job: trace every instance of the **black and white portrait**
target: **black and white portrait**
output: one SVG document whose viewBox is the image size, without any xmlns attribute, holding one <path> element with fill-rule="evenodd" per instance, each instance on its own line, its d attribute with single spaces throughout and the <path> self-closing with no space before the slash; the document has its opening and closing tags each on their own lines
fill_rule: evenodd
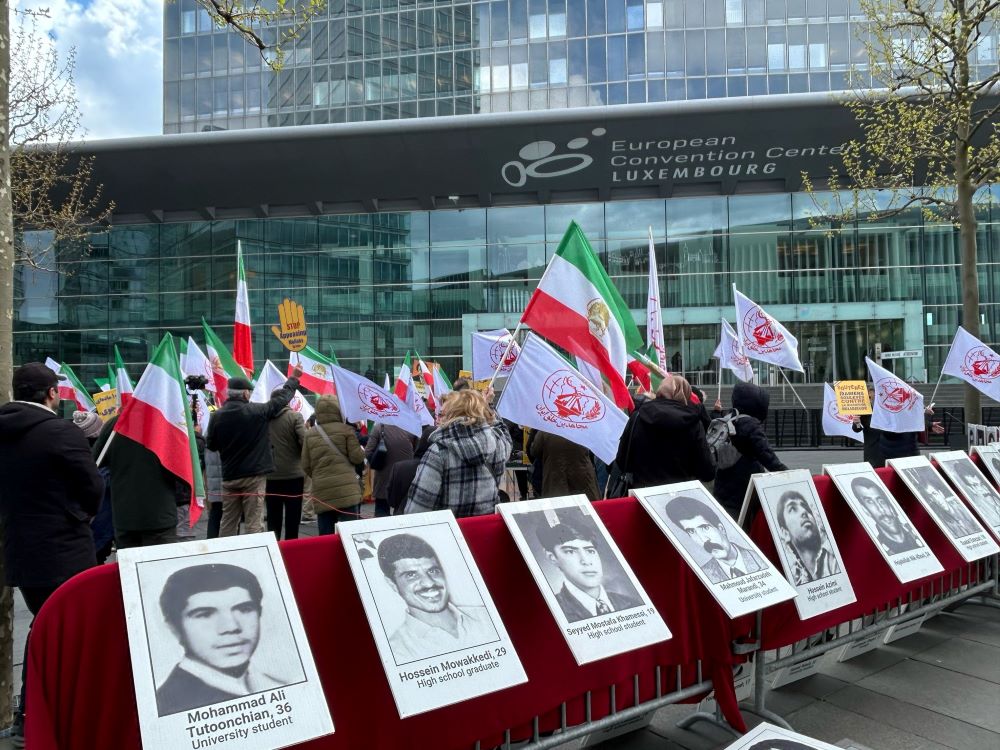
<svg viewBox="0 0 1000 750">
<path fill-rule="evenodd" d="M 967 508 L 932 466 L 928 465 L 903 469 L 903 477 L 909 480 L 908 484 L 925 502 L 925 506 L 949 536 L 959 539 L 981 532 L 981 528 Z"/>
<path fill-rule="evenodd" d="M 1000 528 L 1000 496 L 968 456 L 963 454 L 958 457 L 951 459 L 946 459 L 942 456 L 936 456 L 941 467 L 978 512 L 989 527 Z M 1000 461 L 994 456 L 993 461 Z"/>
<path fill-rule="evenodd" d="M 802 489 L 794 487 L 773 487 L 765 492 L 765 499 L 770 507 L 777 526 L 777 534 L 780 545 L 779 552 L 785 561 L 787 572 L 794 586 L 808 584 L 841 573 L 842 565 L 831 543 L 830 536 L 822 517 L 817 511 L 817 503 Z"/>
<path fill-rule="evenodd" d="M 643 601 L 592 518 L 574 507 L 516 514 L 515 519 L 567 620 L 572 623 L 642 606 Z"/>
</svg>

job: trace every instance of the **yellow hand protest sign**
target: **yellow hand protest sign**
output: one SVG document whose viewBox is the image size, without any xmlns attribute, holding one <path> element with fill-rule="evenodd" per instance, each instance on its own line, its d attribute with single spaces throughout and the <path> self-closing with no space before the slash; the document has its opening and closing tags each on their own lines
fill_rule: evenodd
<svg viewBox="0 0 1000 750">
<path fill-rule="evenodd" d="M 299 352 L 307 345 L 307 332 L 303 306 L 287 298 L 286 297 L 278 307 L 279 319 L 279 325 L 271 328 L 274 334 L 289 351 Z"/>
</svg>

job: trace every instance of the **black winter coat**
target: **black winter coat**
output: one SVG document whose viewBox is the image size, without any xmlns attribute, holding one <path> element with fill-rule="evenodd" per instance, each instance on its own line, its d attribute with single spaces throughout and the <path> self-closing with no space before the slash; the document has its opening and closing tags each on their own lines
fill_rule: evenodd
<svg viewBox="0 0 1000 750">
<path fill-rule="evenodd" d="M 763 388 L 749 383 L 739 383 L 734 386 L 732 399 L 734 407 L 742 416 L 734 422 L 736 433 L 732 438 L 732 443 L 742 455 L 739 461 L 729 469 L 721 469 L 717 472 L 714 488 L 715 497 L 733 517 L 738 516 L 752 475 L 765 471 L 783 471 L 788 468 L 778 459 L 765 434 L 763 424 L 768 414 L 769 394 Z"/>
<path fill-rule="evenodd" d="M 697 479 L 709 482 L 714 476 L 715 468 L 708 446 L 699 408 L 694 405 L 658 397 L 641 402 L 630 417 L 621 438 L 616 462 L 622 470 L 633 474 L 632 487 L 641 488 Z"/>
<path fill-rule="evenodd" d="M 269 433 L 269 423 L 290 403 L 299 382 L 296 378 L 289 378 L 281 389 L 276 392 L 267 403 L 252 403 L 238 399 L 228 399 L 223 406 L 212 414 L 207 437 L 207 449 L 219 452 L 222 462 L 223 481 L 270 474 L 274 469 L 274 464 Z"/>
<path fill-rule="evenodd" d="M 0 407 L 0 513 L 4 521 L 3 543 L 7 586 L 55 587 L 82 571 L 96 565 L 96 554 L 89 522 L 99 509 L 104 490 L 104 483 L 91 456 L 89 443 L 77 426 L 38 404 L 12 402 Z"/>
</svg>

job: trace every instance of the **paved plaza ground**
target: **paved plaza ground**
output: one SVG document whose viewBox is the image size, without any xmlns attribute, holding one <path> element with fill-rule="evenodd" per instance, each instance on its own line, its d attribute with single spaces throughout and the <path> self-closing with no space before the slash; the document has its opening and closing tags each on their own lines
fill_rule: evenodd
<svg viewBox="0 0 1000 750">
<path fill-rule="evenodd" d="M 1000 748 L 1000 610 L 969 604 L 929 619 L 918 633 L 841 664 L 836 661 L 836 651 L 825 655 L 820 673 L 770 693 L 767 706 L 785 718 L 796 730 L 842 747 L 863 750 L 989 750 Z M 723 731 L 702 722 L 691 730 L 679 730 L 675 724 L 693 711 L 693 706 L 670 706 L 657 712 L 648 728 L 606 742 L 602 747 L 618 750 L 714 750 L 725 747 L 733 739 Z M 781 451 L 779 455 L 789 468 L 806 468 L 818 474 L 823 464 L 862 461 L 861 450 Z M 20 663 L 29 614 L 18 595 L 15 607 L 15 691 L 20 688 Z M 301 536 L 314 536 L 317 532 L 315 523 L 302 525 Z M 205 538 L 205 519 L 194 529 L 198 537 Z M 581 747 L 580 741 L 564 745 L 565 750 Z M 1 739 L 0 750 L 11 747 L 9 740 Z M 748 724 L 757 721 L 747 713 Z M 369 504 L 364 515 L 373 512 Z"/>
</svg>

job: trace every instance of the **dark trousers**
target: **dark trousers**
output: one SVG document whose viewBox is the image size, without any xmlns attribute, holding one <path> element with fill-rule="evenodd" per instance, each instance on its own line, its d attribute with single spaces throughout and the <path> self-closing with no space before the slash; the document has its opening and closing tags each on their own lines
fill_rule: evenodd
<svg viewBox="0 0 1000 750">
<path fill-rule="evenodd" d="M 519 494 L 521 500 L 528 500 L 528 474 L 531 468 L 526 466 L 524 471 L 513 471 L 517 482 Z"/>
<path fill-rule="evenodd" d="M 207 529 L 207 538 L 210 539 L 218 538 L 220 534 L 221 523 L 223 512 L 223 505 L 221 500 L 210 502 Z"/>
<path fill-rule="evenodd" d="M 355 505 L 337 509 L 333 509 L 317 514 L 317 523 L 319 535 L 329 535 L 335 533 L 336 529 L 336 524 L 341 521 L 355 520 L 360 517 L 361 505 Z"/>
<path fill-rule="evenodd" d="M 388 500 L 389 499 L 376 497 L 375 500 L 375 504 L 374 517 L 383 517 L 391 515 L 391 507 Z"/>
<path fill-rule="evenodd" d="M 177 541 L 176 532 L 176 526 L 172 526 L 163 529 L 132 531 L 122 531 L 116 530 L 115 535 L 117 549 L 123 549 L 133 547 L 142 547 L 173 543 Z"/>
<path fill-rule="evenodd" d="M 285 539 L 297 539 L 299 535 L 299 525 L 301 520 L 302 500 L 304 485 L 304 478 L 294 478 L 292 479 L 268 479 L 266 483 L 265 500 L 267 518 L 266 522 L 268 531 L 273 531 L 277 539 L 281 539 L 284 518 Z"/>
<path fill-rule="evenodd" d="M 32 616 L 32 621 L 29 625 L 28 634 L 26 638 L 22 668 L 22 682 L 19 705 L 15 721 L 23 726 L 25 707 L 28 666 L 28 647 L 33 620 L 45 602 L 57 588 L 55 587 L 18 587 Z"/>
</svg>

